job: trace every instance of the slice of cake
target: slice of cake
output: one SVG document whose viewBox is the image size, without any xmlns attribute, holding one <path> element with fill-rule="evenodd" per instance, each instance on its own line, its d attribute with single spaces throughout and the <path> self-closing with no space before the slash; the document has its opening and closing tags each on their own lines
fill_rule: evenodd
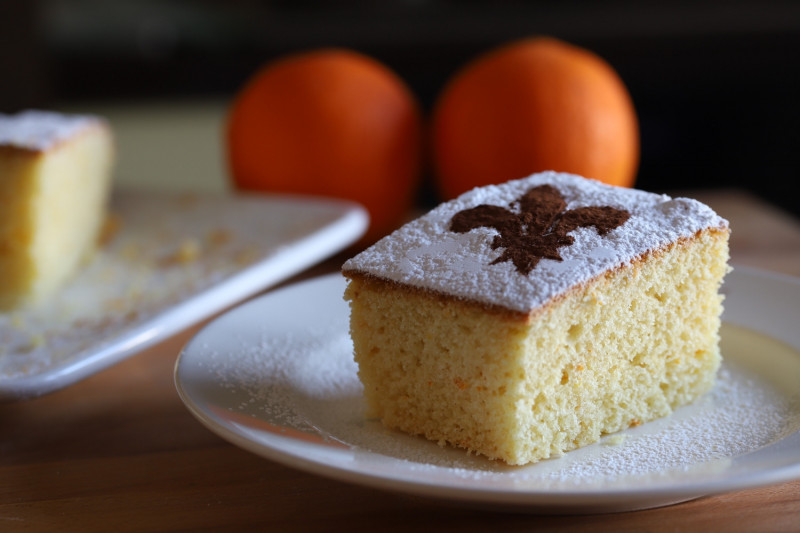
<svg viewBox="0 0 800 533">
<path fill-rule="evenodd" d="M 729 224 L 700 202 L 610 186 L 573 175 L 548 172 L 499 185 L 475 189 L 399 229 L 345 263 L 342 271 L 349 280 L 345 295 L 351 306 L 351 335 L 370 416 L 378 417 L 387 426 L 518 465 L 538 461 L 599 440 L 601 436 L 666 415 L 711 389 L 720 361 L 718 332 L 723 301 L 718 289 L 727 270 Z"/>
<path fill-rule="evenodd" d="M 98 234 L 105 219 L 105 209 L 109 190 L 113 151 L 111 133 L 105 122 L 97 117 L 63 115 L 49 112 L 29 111 L 15 115 L 0 115 L 0 310 L 7 310 L 39 300 L 61 286 L 94 249 Z"/>
</svg>

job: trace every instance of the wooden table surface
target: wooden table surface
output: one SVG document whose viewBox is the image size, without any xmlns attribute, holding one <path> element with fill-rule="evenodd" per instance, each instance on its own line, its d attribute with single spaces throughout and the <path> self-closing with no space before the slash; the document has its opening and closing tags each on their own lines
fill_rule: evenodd
<svg viewBox="0 0 800 533">
<path fill-rule="evenodd" d="M 194 419 L 178 398 L 173 381 L 173 369 L 179 348 L 199 329 L 198 325 L 128 360 L 68 388 L 37 399 L 0 405 L 0 531 L 325 531 L 345 529 L 359 531 L 402 531 L 422 528 L 467 531 L 501 530 L 628 531 L 800 531 L 800 481 L 703 498 L 669 507 L 627 513 L 584 516 L 542 516 L 481 511 L 430 500 L 367 489 L 290 469 L 242 450 L 212 434 Z M 732 222 L 732 263 L 749 265 L 800 276 L 800 222 L 741 191 L 694 193 Z M 336 269 L 343 259 L 341 255 L 297 278 L 305 278 Z"/>
</svg>

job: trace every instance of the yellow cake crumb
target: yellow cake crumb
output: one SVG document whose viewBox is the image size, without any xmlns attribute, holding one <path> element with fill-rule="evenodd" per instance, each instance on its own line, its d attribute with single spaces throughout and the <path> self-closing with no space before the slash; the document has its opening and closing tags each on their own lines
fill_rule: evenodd
<svg viewBox="0 0 800 533">
<path fill-rule="evenodd" d="M 29 112 L 11 116 L 0 115 L 0 310 L 8 310 L 41 301 L 63 285 L 94 252 L 104 222 L 114 154 L 111 132 L 104 122 L 93 117 L 74 117 L 42 112 Z"/>
<path fill-rule="evenodd" d="M 717 287 L 727 268 L 727 232 L 707 231 L 694 241 L 679 243 L 631 267 L 638 274 L 635 284 L 627 268 L 615 271 L 548 306 L 535 322 L 420 291 L 412 291 L 363 276 L 353 276 L 345 294 L 351 305 L 351 329 L 359 371 L 370 412 L 389 427 L 460 446 L 512 464 L 523 464 L 543 459 L 599 440 L 602 436 L 666 415 L 709 390 L 720 363 L 718 336 L 722 300 Z"/>
</svg>

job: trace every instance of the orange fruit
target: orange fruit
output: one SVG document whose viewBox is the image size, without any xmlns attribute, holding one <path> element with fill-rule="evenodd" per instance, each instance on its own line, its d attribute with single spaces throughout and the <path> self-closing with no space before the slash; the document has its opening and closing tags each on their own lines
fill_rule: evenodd
<svg viewBox="0 0 800 533">
<path fill-rule="evenodd" d="M 521 40 L 500 47 L 472 61 L 450 80 L 434 105 L 432 121 L 433 161 L 439 190 L 446 200 L 474 187 L 523 177 L 537 171 L 552 170 L 575 173 L 615 185 L 630 186 L 634 184 L 639 158 L 638 122 L 631 98 L 622 80 L 609 64 L 594 53 L 552 38 L 541 37 Z"/>
<path fill-rule="evenodd" d="M 355 200 L 365 206 L 371 217 L 370 228 L 363 241 L 373 241 L 398 226 L 413 204 L 421 170 L 422 133 L 420 112 L 416 100 L 400 78 L 380 62 L 361 54 L 343 49 L 322 49 L 285 56 L 264 66 L 238 92 L 230 109 L 227 125 L 227 153 L 232 181 L 237 188 L 246 190 L 295 193 Z"/>
</svg>

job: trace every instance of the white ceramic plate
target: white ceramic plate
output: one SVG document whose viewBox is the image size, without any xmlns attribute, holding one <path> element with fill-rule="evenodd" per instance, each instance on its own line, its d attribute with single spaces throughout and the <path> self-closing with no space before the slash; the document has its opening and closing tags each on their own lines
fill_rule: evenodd
<svg viewBox="0 0 800 533">
<path fill-rule="evenodd" d="M 111 212 L 118 228 L 80 273 L 61 291 L 38 306 L 0 315 L 0 400 L 34 397 L 67 386 L 115 363 L 302 270 L 350 245 L 362 235 L 367 225 L 366 211 L 352 203 L 295 196 L 265 195 L 172 194 L 120 191 L 112 199 Z"/>
<path fill-rule="evenodd" d="M 474 505 L 543 513 L 612 512 L 660 506 L 707 495 L 800 478 L 800 312 L 800 280 L 739 268 L 728 276 L 724 289 L 727 295 L 722 347 L 725 362 L 714 390 L 691 406 L 679 409 L 669 417 L 604 438 L 600 443 L 527 467 L 510 467 L 418 438 L 384 430 L 376 420 L 366 420 L 348 333 L 348 307 L 341 297 L 346 283 L 340 275 L 322 277 L 275 291 L 245 304 L 210 323 L 183 349 L 176 365 L 176 386 L 187 407 L 203 424 L 227 440 L 257 454 L 292 467 L 349 482 L 416 495 L 424 495 Z"/>
</svg>

